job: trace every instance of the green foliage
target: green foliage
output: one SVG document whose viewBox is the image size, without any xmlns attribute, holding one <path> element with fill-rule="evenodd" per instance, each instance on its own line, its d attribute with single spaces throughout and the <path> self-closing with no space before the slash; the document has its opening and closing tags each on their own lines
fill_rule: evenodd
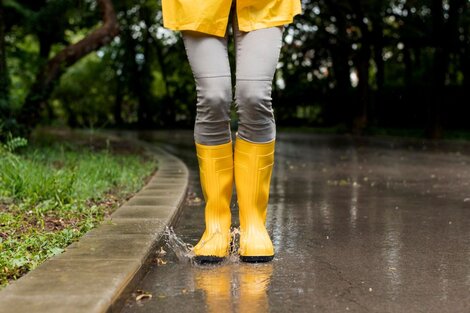
<svg viewBox="0 0 470 313">
<path fill-rule="evenodd" d="M 27 133 L 31 126 L 27 123 L 17 124 L 18 116 L 27 98 L 32 99 L 34 95 L 31 91 L 35 81 L 44 81 L 39 74 L 50 57 L 58 51 L 71 44 L 80 34 L 87 33 L 93 28 L 100 19 L 99 10 L 95 9 L 96 1 L 76 0 L 39 0 L 29 1 L 6 0 L 2 2 L 4 9 L 4 15 L 1 19 L 1 23 L 7 33 L 0 40 L 0 44 L 4 38 L 6 49 L 6 60 L 7 70 L 9 77 L 9 87 L 7 91 L 8 98 L 3 97 L 0 89 L 0 126 L 3 130 L 18 134 Z M 43 120 L 49 120 L 54 118 L 52 110 L 47 102 L 43 104 L 46 109 Z M 6 139 L 0 137 L 0 141 Z"/>
<path fill-rule="evenodd" d="M 116 85 L 115 80 L 115 74 L 111 69 L 106 59 L 101 59 L 95 54 L 90 54 L 79 62 L 65 74 L 62 77 L 52 97 L 52 106 L 56 115 L 66 121 L 69 126 L 76 127 L 102 127 L 109 123 L 112 118 L 112 105 L 115 100 Z M 90 82 L 98 82 L 94 84 L 90 84 Z"/>
<path fill-rule="evenodd" d="M 9 134 L 7 142 L 3 144 L 0 143 L 0 154 L 11 153 L 12 153 L 19 148 L 27 146 L 28 142 L 27 139 L 20 137 L 14 137 L 13 138 L 11 134 Z"/>
<path fill-rule="evenodd" d="M 109 150 L 94 151 L 90 149 L 76 146 L 54 144 L 50 146 L 25 146 L 26 140 L 19 138 L 12 138 L 3 145 L 0 154 L 0 284 L 6 284 L 9 279 L 14 279 L 34 268 L 49 257 L 62 251 L 65 247 L 102 221 L 106 212 L 111 210 L 124 198 L 141 187 L 145 178 L 155 169 L 155 162 L 136 155 L 114 155 Z M 21 147 L 21 153 L 12 153 Z"/>
<path fill-rule="evenodd" d="M 371 115 L 367 120 L 389 125 L 395 123 L 399 114 L 416 116 L 422 125 L 428 115 L 426 108 L 432 106 L 434 95 L 424 97 L 416 104 L 423 87 L 429 88 L 428 93 L 437 92 L 433 85 L 440 85 L 441 98 L 448 100 L 448 86 L 458 86 L 468 95 L 470 80 L 470 2 L 466 1 L 335 1 L 313 1 L 302 1 L 303 14 L 296 16 L 294 22 L 285 27 L 284 40 L 273 89 L 273 100 L 277 121 L 281 123 L 327 126 L 349 122 L 355 113 L 363 111 Z M 57 121 L 77 127 L 190 127 L 194 125 L 196 96 L 194 82 L 180 34 L 164 29 L 160 2 L 148 0 L 136 1 L 113 1 L 122 32 L 112 43 L 71 67 L 61 80 L 43 113 L 44 121 Z M 5 22 L 10 88 L 10 100 L 0 105 L 11 107 L 13 114 L 22 104 L 43 61 L 67 45 L 77 41 L 96 27 L 99 16 L 95 1 L 75 0 L 30 1 L 4 0 L 6 16 Z M 394 89 L 396 94 L 405 89 L 416 96 L 407 98 L 402 96 L 407 112 L 388 112 L 403 110 L 383 96 L 386 90 Z M 230 62 L 234 65 L 233 41 L 229 40 Z M 359 72 L 366 73 L 361 79 L 362 84 L 353 76 Z M 464 116 L 465 109 L 452 116 Z M 313 114 L 298 114 L 299 111 L 316 112 Z"/>
</svg>

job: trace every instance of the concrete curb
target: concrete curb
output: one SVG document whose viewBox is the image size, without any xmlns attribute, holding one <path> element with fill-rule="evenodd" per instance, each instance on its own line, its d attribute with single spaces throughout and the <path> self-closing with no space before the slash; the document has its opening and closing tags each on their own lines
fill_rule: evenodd
<svg viewBox="0 0 470 313">
<path fill-rule="evenodd" d="M 186 166 L 180 159 L 153 145 L 140 142 L 158 158 L 159 168 L 146 186 L 132 198 L 118 209 L 99 226 L 86 233 L 81 239 L 67 247 L 66 251 L 49 259 L 35 269 L 3 289 L 0 293 L 0 313 L 13 312 L 17 313 L 26 312 L 52 313 L 57 312 L 84 312 L 88 313 L 115 312 L 121 308 L 118 298 L 144 275 L 146 269 L 151 261 L 151 255 L 155 249 L 158 241 L 162 236 L 166 226 L 174 222 L 178 215 L 187 190 L 189 172 Z"/>
</svg>

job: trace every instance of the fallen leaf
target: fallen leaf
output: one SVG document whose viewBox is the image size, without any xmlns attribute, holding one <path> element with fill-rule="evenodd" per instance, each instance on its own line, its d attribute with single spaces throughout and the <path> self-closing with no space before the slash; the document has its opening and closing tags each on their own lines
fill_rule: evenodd
<svg viewBox="0 0 470 313">
<path fill-rule="evenodd" d="M 136 301 L 139 301 L 143 299 L 148 299 L 152 298 L 152 294 L 148 293 L 143 293 L 145 294 L 141 294 L 136 297 Z"/>
<path fill-rule="evenodd" d="M 158 255 L 162 256 L 166 255 L 167 252 L 162 248 L 164 247 L 160 247 L 160 251 L 158 251 Z"/>
</svg>

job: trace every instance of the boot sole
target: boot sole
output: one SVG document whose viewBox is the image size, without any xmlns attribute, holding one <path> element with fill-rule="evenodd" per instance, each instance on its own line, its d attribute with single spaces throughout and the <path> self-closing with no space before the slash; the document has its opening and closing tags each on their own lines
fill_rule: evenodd
<svg viewBox="0 0 470 313">
<path fill-rule="evenodd" d="M 240 256 L 240 260 L 243 262 L 250 263 L 263 263 L 272 261 L 274 257 L 274 255 L 272 256 Z"/>
<path fill-rule="evenodd" d="M 195 262 L 202 265 L 205 264 L 214 264 L 222 262 L 225 258 L 224 257 L 210 256 L 195 256 L 194 259 Z"/>
</svg>

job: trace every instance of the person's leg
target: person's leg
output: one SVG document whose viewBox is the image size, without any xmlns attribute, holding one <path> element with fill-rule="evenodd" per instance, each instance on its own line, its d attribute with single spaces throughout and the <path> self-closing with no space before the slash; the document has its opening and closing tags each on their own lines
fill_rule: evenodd
<svg viewBox="0 0 470 313">
<path fill-rule="evenodd" d="M 196 85 L 197 100 L 196 107 L 196 118 L 194 128 L 194 137 L 196 142 L 207 145 L 216 145 L 226 143 L 231 140 L 230 125 L 230 108 L 232 101 L 232 94 L 231 75 L 227 47 L 228 33 L 224 38 L 193 31 L 181 31 L 186 52 Z"/>
<path fill-rule="evenodd" d="M 249 32 L 242 32 L 238 30 L 237 23 L 234 22 L 234 31 L 236 55 L 236 75 L 235 98 L 235 105 L 238 115 L 238 136 L 243 139 L 253 142 L 267 142 L 273 140 L 276 134 L 276 129 L 271 96 L 272 84 L 282 44 L 283 26 L 278 26 L 256 30 Z"/>
<path fill-rule="evenodd" d="M 232 100 L 232 91 L 230 69 L 227 50 L 227 36 L 222 38 L 192 31 L 183 31 L 183 40 L 196 85 L 197 99 L 197 108 L 194 132 L 194 137 L 200 173 L 200 180 L 205 202 L 205 230 L 201 238 L 193 250 L 196 261 L 202 263 L 220 261 L 229 254 L 231 217 L 230 206 L 233 183 L 233 150 L 230 131 L 230 107 Z"/>
<path fill-rule="evenodd" d="M 239 207 L 240 225 L 240 245 L 239 252 L 241 260 L 247 262 L 264 262 L 272 260 L 274 256 L 274 248 L 265 226 L 272 170 L 274 163 L 274 152 L 276 131 L 271 99 L 272 82 L 276 68 L 282 43 L 283 26 L 272 27 L 248 32 L 240 32 L 235 21 L 234 27 L 236 52 L 236 80 L 235 103 L 239 119 L 238 128 L 235 142 L 234 163 L 235 182 Z"/>
</svg>

